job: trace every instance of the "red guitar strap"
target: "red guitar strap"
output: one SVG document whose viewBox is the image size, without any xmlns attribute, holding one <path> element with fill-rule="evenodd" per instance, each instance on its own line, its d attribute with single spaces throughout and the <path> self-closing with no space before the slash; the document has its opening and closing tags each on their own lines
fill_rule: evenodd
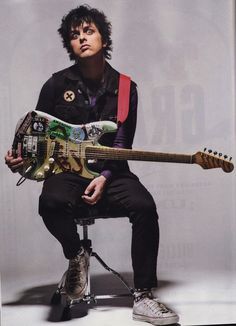
<svg viewBox="0 0 236 326">
<path fill-rule="evenodd" d="M 126 119 L 128 115 L 129 111 L 130 92 L 131 78 L 128 76 L 121 74 L 120 75 L 119 82 L 118 101 L 118 105 L 117 122 L 119 123 L 123 123 Z"/>
</svg>

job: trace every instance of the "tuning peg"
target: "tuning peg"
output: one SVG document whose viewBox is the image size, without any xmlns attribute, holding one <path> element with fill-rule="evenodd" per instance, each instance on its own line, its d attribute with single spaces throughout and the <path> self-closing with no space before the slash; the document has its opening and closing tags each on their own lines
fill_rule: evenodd
<svg viewBox="0 0 236 326">
<path fill-rule="evenodd" d="M 226 155 L 224 155 L 224 159 L 227 159 L 229 157 Z"/>
<path fill-rule="evenodd" d="M 219 157 L 220 157 L 224 154 L 221 153 L 219 153 Z"/>
<path fill-rule="evenodd" d="M 210 149 L 207 151 L 210 153 L 212 153 L 212 150 Z"/>
<path fill-rule="evenodd" d="M 204 150 L 204 152 L 208 149 L 205 147 Z"/>
<path fill-rule="evenodd" d="M 232 159 L 232 157 L 230 157 L 229 161 L 233 160 Z"/>
<path fill-rule="evenodd" d="M 217 151 L 214 151 L 214 155 L 217 155 Z"/>
</svg>

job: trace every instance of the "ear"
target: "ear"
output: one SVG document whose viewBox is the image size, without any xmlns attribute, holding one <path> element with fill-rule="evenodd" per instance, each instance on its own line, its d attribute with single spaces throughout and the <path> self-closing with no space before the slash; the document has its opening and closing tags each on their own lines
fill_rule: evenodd
<svg viewBox="0 0 236 326">
<path fill-rule="evenodd" d="M 107 42 L 103 42 L 102 48 L 103 47 L 104 49 L 107 45 Z"/>
</svg>

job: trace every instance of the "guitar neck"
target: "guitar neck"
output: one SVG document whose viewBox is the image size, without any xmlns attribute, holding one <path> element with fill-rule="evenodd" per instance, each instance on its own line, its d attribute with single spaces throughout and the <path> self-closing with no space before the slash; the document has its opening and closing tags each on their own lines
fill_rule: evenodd
<svg viewBox="0 0 236 326">
<path fill-rule="evenodd" d="M 87 159 L 100 159 L 123 160 L 129 160 L 144 161 L 163 162 L 176 163 L 180 163 L 193 164 L 192 155 L 180 154 L 165 153 L 146 151 L 135 150 L 127 149 L 113 148 L 97 146 L 87 146 L 85 150 L 85 155 Z"/>
</svg>

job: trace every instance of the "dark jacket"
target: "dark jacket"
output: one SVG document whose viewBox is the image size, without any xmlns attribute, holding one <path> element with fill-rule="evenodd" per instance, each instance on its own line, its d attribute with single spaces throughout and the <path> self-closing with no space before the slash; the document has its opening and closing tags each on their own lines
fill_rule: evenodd
<svg viewBox="0 0 236 326">
<path fill-rule="evenodd" d="M 102 120 L 109 120 L 117 123 L 117 103 L 118 95 L 119 73 L 115 70 L 106 62 L 103 82 L 96 93 L 95 100 L 91 98 L 86 83 L 82 78 L 78 64 L 77 64 L 53 74 L 51 78 L 43 85 L 36 108 L 36 109 L 47 113 L 71 124 L 84 124 L 90 122 Z M 136 127 L 137 109 L 137 91 L 135 82 L 131 82 L 130 103 L 129 114 L 127 120 L 117 129 L 122 128 L 122 137 L 117 137 L 117 133 L 106 134 L 99 140 L 100 144 L 113 147 L 131 148 Z M 104 161 L 93 167 L 96 171 L 101 172 L 104 170 L 109 170 L 114 174 L 121 170 L 128 169 L 128 162 L 118 162 Z"/>
</svg>

